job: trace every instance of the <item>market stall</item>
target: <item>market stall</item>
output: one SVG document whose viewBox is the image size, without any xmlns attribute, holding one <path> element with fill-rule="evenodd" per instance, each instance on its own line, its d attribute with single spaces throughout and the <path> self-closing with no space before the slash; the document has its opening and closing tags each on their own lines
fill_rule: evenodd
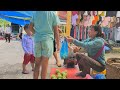
<svg viewBox="0 0 120 90">
<path fill-rule="evenodd" d="M 0 18 L 1 18 L 8 21 L 12 23 L 18 24 L 22 26 L 26 24 L 29 24 L 30 22 L 31 17 L 33 13 L 33 11 L 26 11 L 28 12 L 24 11 L 0 11 Z"/>
</svg>

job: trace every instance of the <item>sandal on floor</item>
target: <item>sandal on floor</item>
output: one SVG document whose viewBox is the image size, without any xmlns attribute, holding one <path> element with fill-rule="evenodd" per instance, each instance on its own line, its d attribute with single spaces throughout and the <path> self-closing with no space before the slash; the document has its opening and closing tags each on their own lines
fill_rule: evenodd
<svg viewBox="0 0 120 90">
<path fill-rule="evenodd" d="M 21 73 L 23 74 L 29 74 L 29 72 L 28 71 L 24 71 L 24 72 Z"/>
</svg>

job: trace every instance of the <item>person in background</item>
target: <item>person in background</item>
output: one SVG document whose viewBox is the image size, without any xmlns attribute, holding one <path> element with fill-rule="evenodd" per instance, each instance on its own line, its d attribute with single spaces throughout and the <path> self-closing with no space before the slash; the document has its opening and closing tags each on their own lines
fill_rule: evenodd
<svg viewBox="0 0 120 90">
<path fill-rule="evenodd" d="M 0 26 L 0 36 L 4 35 L 3 34 L 3 30 L 1 24 Z"/>
<path fill-rule="evenodd" d="M 41 66 L 41 79 L 46 79 L 47 71 L 48 67 L 48 63 L 49 59 L 53 54 L 53 45 L 54 37 L 55 35 L 55 39 L 57 46 L 56 44 L 57 48 L 57 51 L 59 51 L 60 47 L 60 40 L 59 35 L 58 26 L 60 23 L 60 21 L 58 17 L 54 11 L 36 11 L 33 15 L 32 20 L 31 18 L 31 22 L 29 26 L 30 29 L 34 34 L 35 50 L 34 48 L 35 54 L 35 68 L 33 76 L 34 79 L 38 79 L 39 75 L 39 70 Z"/>
<path fill-rule="evenodd" d="M 26 24 L 24 27 L 24 29 L 27 34 L 23 35 L 22 40 L 22 46 L 25 53 L 24 54 L 23 68 L 22 74 L 23 73 L 24 74 L 28 74 L 29 73 L 26 68 L 26 65 L 30 62 L 31 63 L 32 71 L 34 70 L 34 59 L 35 61 L 34 56 L 34 44 L 32 36 L 32 32 L 30 31 L 28 27 L 30 25 Z"/>
<path fill-rule="evenodd" d="M 90 68 L 91 68 L 96 71 L 99 72 L 101 72 L 105 70 L 106 65 L 105 56 L 105 52 L 104 47 L 105 43 L 103 38 L 101 38 L 102 33 L 101 28 L 102 27 L 95 25 L 97 26 L 91 26 L 91 30 L 90 28 L 88 35 L 89 35 L 89 38 L 83 41 L 79 41 L 75 39 L 74 39 L 71 37 L 66 37 L 68 42 L 70 42 L 76 45 L 77 46 L 79 46 L 85 48 L 87 50 L 88 56 L 84 55 L 85 54 L 77 53 L 75 54 L 78 64 L 80 70 L 82 70 L 82 72 L 76 74 L 76 76 L 81 76 L 79 77 L 85 78 L 86 76 L 86 74 L 90 74 Z"/>
<path fill-rule="evenodd" d="M 5 32 L 5 37 L 7 43 L 8 40 L 10 44 L 10 42 L 11 34 L 12 30 L 9 24 L 7 24 Z"/>
<path fill-rule="evenodd" d="M 117 29 L 116 33 L 117 31 L 116 38 L 116 42 L 119 43 L 120 43 L 120 22 L 118 22 L 117 24 L 117 28 L 116 31 Z"/>
<path fill-rule="evenodd" d="M 19 27 L 20 31 L 19 29 L 20 32 L 19 37 L 21 41 L 22 39 L 22 35 L 23 35 L 22 31 L 22 27 L 21 26 Z"/>
</svg>

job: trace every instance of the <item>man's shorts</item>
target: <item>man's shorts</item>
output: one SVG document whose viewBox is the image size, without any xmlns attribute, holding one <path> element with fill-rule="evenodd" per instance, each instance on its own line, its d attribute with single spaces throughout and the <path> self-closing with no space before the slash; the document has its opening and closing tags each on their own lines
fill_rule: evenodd
<svg viewBox="0 0 120 90">
<path fill-rule="evenodd" d="M 34 63 L 35 59 L 33 54 L 30 55 L 24 54 L 24 59 L 23 64 L 27 65 L 29 62 Z"/>
<path fill-rule="evenodd" d="M 37 42 L 35 42 L 34 46 L 35 45 L 34 49 L 34 53 L 35 57 L 41 57 L 42 56 L 50 58 L 53 54 L 53 40 L 52 39 L 48 39 L 43 41 Z"/>
</svg>

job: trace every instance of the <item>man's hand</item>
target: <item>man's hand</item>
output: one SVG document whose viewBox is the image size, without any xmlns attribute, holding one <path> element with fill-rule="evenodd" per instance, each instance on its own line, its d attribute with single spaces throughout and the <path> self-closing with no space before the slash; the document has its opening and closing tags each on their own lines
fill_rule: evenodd
<svg viewBox="0 0 120 90">
<path fill-rule="evenodd" d="M 75 46 L 73 51 L 75 52 L 73 53 L 80 52 L 78 51 L 82 48 L 76 46 L 76 48 Z"/>
<path fill-rule="evenodd" d="M 73 38 L 69 36 L 68 36 L 66 37 L 65 37 L 69 43 L 72 43 L 73 42 Z"/>
</svg>

